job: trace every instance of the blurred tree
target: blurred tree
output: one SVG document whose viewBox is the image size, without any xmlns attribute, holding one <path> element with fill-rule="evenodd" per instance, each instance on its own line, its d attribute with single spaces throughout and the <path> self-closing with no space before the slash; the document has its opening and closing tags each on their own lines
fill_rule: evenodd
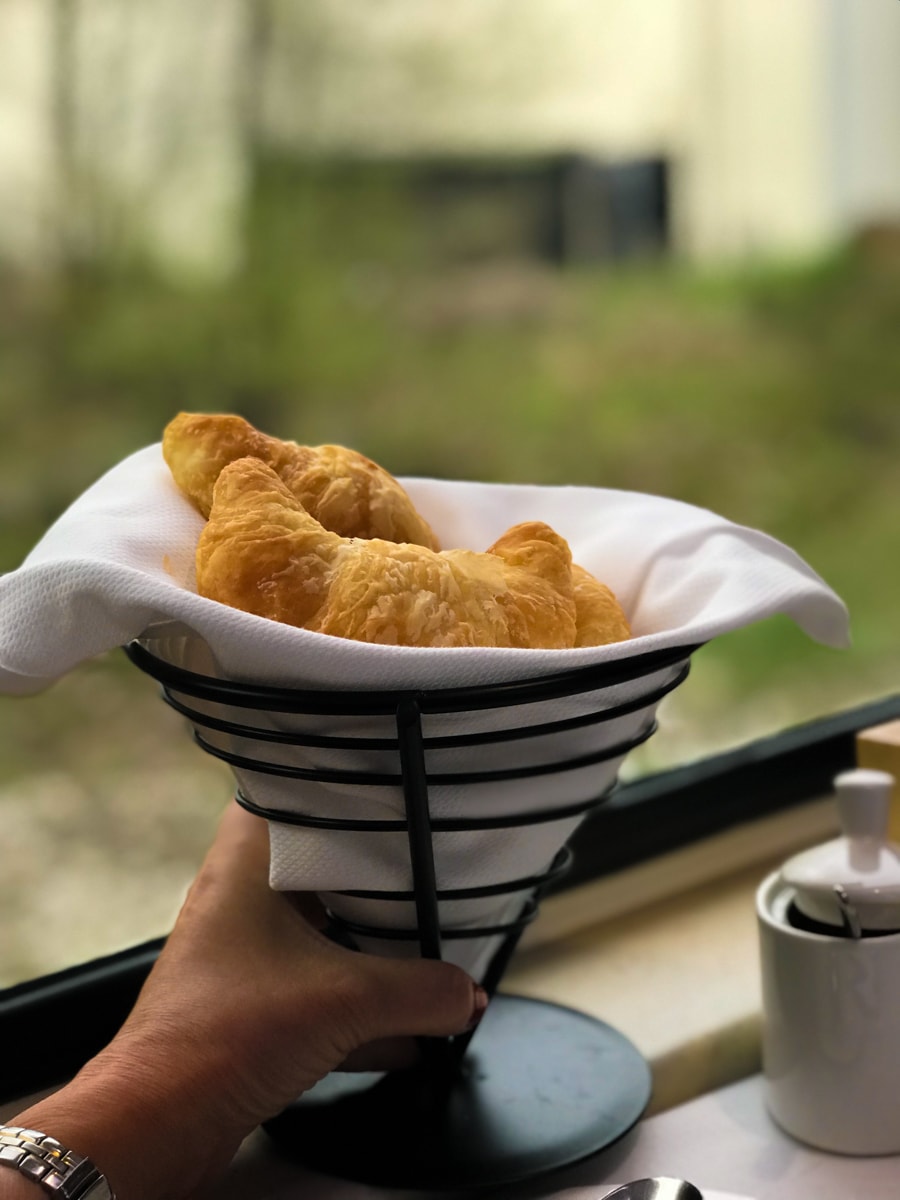
<svg viewBox="0 0 900 1200">
<path fill-rule="evenodd" d="M 53 148 L 58 183 L 55 210 L 55 230 L 59 264 L 65 268 L 71 265 L 74 255 L 72 216 L 79 203 L 76 170 L 75 144 L 77 123 L 76 110 L 77 69 L 76 30 L 81 8 L 80 0 L 53 0 L 50 8 L 51 22 L 51 48 L 52 126 Z"/>
</svg>

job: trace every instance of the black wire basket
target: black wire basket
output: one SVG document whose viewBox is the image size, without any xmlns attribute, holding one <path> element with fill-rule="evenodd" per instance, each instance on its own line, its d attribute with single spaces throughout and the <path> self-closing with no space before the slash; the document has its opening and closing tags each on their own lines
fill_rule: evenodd
<svg viewBox="0 0 900 1200">
<path fill-rule="evenodd" d="M 310 1165 L 343 1177 L 389 1186 L 471 1190 L 530 1178 L 592 1154 L 619 1138 L 636 1123 L 650 1099 L 651 1081 L 646 1061 L 629 1041 L 606 1024 L 558 1005 L 495 994 L 523 931 L 537 914 L 542 893 L 569 865 L 572 855 L 563 843 L 536 869 L 462 888 L 442 885 L 435 844 L 442 834 L 507 835 L 549 824 L 568 830 L 611 795 L 621 759 L 654 734 L 656 706 L 686 678 L 695 646 L 673 648 L 528 680 L 464 687 L 391 691 L 305 690 L 223 680 L 174 665 L 138 641 L 125 648 L 131 662 L 161 683 L 164 699 L 190 722 L 200 748 L 231 765 L 238 782 L 237 799 L 245 808 L 272 823 L 339 837 L 344 833 L 404 837 L 410 886 L 346 888 L 324 895 L 335 939 L 356 948 L 390 951 L 400 942 L 427 958 L 449 957 L 446 946 L 473 939 L 491 951 L 479 978 L 493 999 L 477 1034 L 423 1041 L 421 1068 L 382 1076 L 330 1076 L 266 1127 L 281 1147 Z M 268 778 L 360 790 L 399 789 L 403 815 L 397 818 L 327 815 L 258 799 L 254 782 Z M 558 802 L 449 816 L 431 802 L 440 789 L 463 792 L 474 785 L 509 788 L 545 777 Z M 448 923 L 441 915 L 471 901 L 503 906 L 502 920 Z M 628 718 L 625 736 L 600 736 L 585 750 L 594 730 Z M 442 732 L 440 722 L 451 715 L 477 718 L 462 732 Z M 363 901 L 368 920 L 352 916 L 357 901 Z M 490 713 L 488 727 L 476 717 Z"/>
</svg>

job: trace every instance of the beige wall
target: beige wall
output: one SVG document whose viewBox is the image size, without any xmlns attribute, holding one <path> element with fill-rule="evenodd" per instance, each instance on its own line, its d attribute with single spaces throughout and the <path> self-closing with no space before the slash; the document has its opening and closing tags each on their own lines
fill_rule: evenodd
<svg viewBox="0 0 900 1200">
<path fill-rule="evenodd" d="M 814 252 L 874 213 L 900 218 L 900 11 L 898 0 L 584 0 L 463 0 L 424 8 L 419 0 L 321 0 L 287 20 L 267 116 L 275 139 L 285 145 L 372 154 L 447 151 L 506 153 L 578 151 L 609 158 L 664 154 L 673 161 L 676 246 L 688 258 L 712 260 Z M 309 47 L 302 71 L 295 65 Z"/>
<path fill-rule="evenodd" d="M 261 117 L 267 137 L 289 150 L 368 154 L 581 152 L 609 158 L 664 154 L 673 161 L 676 245 L 694 260 L 807 253 L 871 217 L 900 217 L 900 2 L 891 0 L 455 0 L 453 4 L 395 0 L 279 0 Z M 79 190 L 88 216 L 77 236 L 123 236 L 137 227 L 163 257 L 193 269 L 225 269 L 235 253 L 245 174 L 242 92 L 247 64 L 248 0 L 79 0 L 81 73 L 76 100 L 81 133 L 74 170 L 61 168 L 53 144 L 50 15 L 63 0 L 1 0 L 0 5 L 0 250 L 26 259 L 52 255 L 56 221 L 70 216 Z"/>
<path fill-rule="evenodd" d="M 354 152 L 410 153 L 432 150 L 507 153 L 583 150 L 610 154 L 654 151 L 672 138 L 679 122 L 684 49 L 683 0 L 456 0 L 451 4 L 424 4 L 419 0 L 319 0 L 313 5 L 287 7 L 276 48 L 276 79 L 269 105 L 269 125 L 282 142 Z"/>
<path fill-rule="evenodd" d="M 829 109 L 833 137 L 831 147 L 831 178 L 838 220 L 856 223 L 896 218 L 900 207 L 900 4 L 895 0 L 830 0 L 832 16 L 829 47 Z"/>
<path fill-rule="evenodd" d="M 78 58 L 85 66 L 78 91 L 86 164 L 100 166 L 103 182 L 121 202 L 122 231 L 112 231 L 125 240 L 131 227 L 146 231 L 165 254 L 204 271 L 228 262 L 233 251 L 233 222 L 245 188 L 239 117 L 237 67 L 244 30 L 242 5 L 234 0 L 78 0 L 82 13 Z M 106 209 L 115 220 L 115 205 L 106 203 Z M 95 185 L 92 169 L 84 186 Z"/>
<path fill-rule="evenodd" d="M 692 29 L 685 76 L 686 105 L 681 146 L 677 217 L 681 244 L 691 257 L 714 258 L 777 253 L 800 254 L 817 249 L 835 233 L 835 212 L 828 167 L 830 130 L 829 126 L 827 53 L 828 3 L 818 0 L 689 0 L 686 10 Z"/>
<path fill-rule="evenodd" d="M 893 0 L 741 0 L 688 0 L 693 31 L 686 77 L 688 104 L 685 115 L 677 214 L 680 241 L 689 257 L 714 258 L 777 254 L 802 255 L 875 219 L 900 220 L 900 4 Z"/>
<path fill-rule="evenodd" d="M 53 148 L 49 118 L 49 61 L 45 51 L 49 34 L 46 6 L 29 0 L 6 0 L 0 6 L 0 251 L 6 256 L 27 261 L 49 236 L 53 226 L 51 206 L 55 180 Z"/>
<path fill-rule="evenodd" d="M 58 153 L 58 135 L 54 125 L 53 11 L 67 0 L 0 0 L 0 252 L 35 266 L 52 265 L 63 242 L 89 252 L 93 243 L 120 249 L 134 238 L 149 242 L 160 255 L 187 270 L 217 271 L 226 267 L 235 251 L 235 221 L 245 185 L 238 111 L 236 66 L 243 29 L 240 0 L 86 0 L 78 0 L 71 116 L 77 135 L 64 156 Z"/>
</svg>

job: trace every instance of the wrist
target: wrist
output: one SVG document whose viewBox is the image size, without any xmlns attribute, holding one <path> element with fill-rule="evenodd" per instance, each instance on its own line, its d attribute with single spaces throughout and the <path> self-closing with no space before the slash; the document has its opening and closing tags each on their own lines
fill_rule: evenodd
<svg viewBox="0 0 900 1200">
<path fill-rule="evenodd" d="M 11 1123 L 47 1133 L 80 1155 L 87 1156 L 106 1177 L 118 1200 L 177 1200 L 191 1195 L 216 1173 L 223 1171 L 238 1147 L 243 1131 L 229 1128 L 212 1106 L 216 1091 L 214 1082 L 205 1075 L 203 1055 L 166 1053 L 121 1036 L 91 1062 L 69 1084 L 12 1119 Z M 10 1192 L 10 1199 L 31 1195 L 31 1200 L 39 1200 L 41 1190 L 22 1178 L 17 1193 Z"/>
</svg>

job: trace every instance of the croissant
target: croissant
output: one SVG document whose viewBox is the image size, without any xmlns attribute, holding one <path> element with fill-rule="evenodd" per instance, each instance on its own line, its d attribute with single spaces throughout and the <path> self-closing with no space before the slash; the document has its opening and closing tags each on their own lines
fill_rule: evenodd
<svg viewBox="0 0 900 1200">
<path fill-rule="evenodd" d="M 576 640 L 575 600 L 570 549 L 565 540 L 540 521 L 513 526 L 485 553 L 459 549 L 438 552 L 412 543 L 398 544 L 381 539 L 349 539 L 326 529 L 306 510 L 272 468 L 255 458 L 242 458 L 223 468 L 216 483 L 209 519 L 200 536 L 197 551 L 197 578 L 200 595 L 264 617 L 339 637 L 392 645 L 571 648 Z"/>
<path fill-rule="evenodd" d="M 573 563 L 572 570 L 576 616 L 576 628 L 575 647 L 597 646 L 627 640 L 632 636 L 630 625 L 615 595 L 609 587 L 598 580 L 584 568 Z"/>
<path fill-rule="evenodd" d="M 265 435 L 237 415 L 180 413 L 166 426 L 162 441 L 163 454 L 177 485 L 203 515 L 208 517 L 213 499 L 213 489 L 222 468 L 236 459 L 252 456 L 269 465 L 306 510 L 327 529 L 344 537 L 380 538 L 394 542 L 413 542 L 437 550 L 438 542 L 428 523 L 421 517 L 399 482 L 379 465 L 357 452 L 337 445 L 304 446 Z"/>
</svg>

